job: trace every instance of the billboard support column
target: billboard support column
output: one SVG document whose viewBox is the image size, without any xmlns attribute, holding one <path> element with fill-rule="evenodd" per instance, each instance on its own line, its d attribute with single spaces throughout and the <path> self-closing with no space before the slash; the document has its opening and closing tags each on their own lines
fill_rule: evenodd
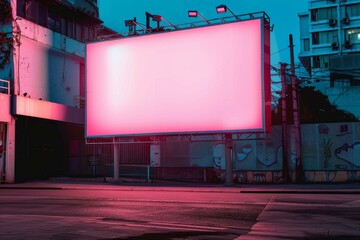
<svg viewBox="0 0 360 240">
<path fill-rule="evenodd" d="M 113 165 L 114 166 L 113 173 L 113 183 L 118 183 L 119 181 L 119 165 L 120 149 L 120 145 L 117 143 L 115 143 L 113 149 L 114 152 L 113 157 L 114 158 Z"/>
<path fill-rule="evenodd" d="M 226 165 L 225 172 L 225 184 L 226 186 L 230 186 L 233 184 L 232 163 L 232 151 L 233 153 L 232 144 L 232 134 L 228 133 L 226 133 L 225 136 L 225 147 L 226 145 L 225 152 L 225 162 L 226 160 L 225 167 Z"/>
<path fill-rule="evenodd" d="M 7 138 L 6 142 L 5 163 L 5 182 L 8 183 L 14 183 L 15 181 L 15 133 L 16 129 L 15 124 L 16 119 L 12 117 L 11 122 L 7 124 L 6 138 Z"/>
</svg>

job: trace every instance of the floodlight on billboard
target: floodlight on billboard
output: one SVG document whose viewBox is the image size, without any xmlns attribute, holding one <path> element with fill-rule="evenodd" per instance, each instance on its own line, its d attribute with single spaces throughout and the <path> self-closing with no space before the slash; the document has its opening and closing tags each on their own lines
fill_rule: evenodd
<svg viewBox="0 0 360 240">
<path fill-rule="evenodd" d="M 245 132 L 261 132 L 269 130 L 270 98 L 269 38 L 268 31 L 264 26 L 263 18 L 210 26 L 118 39 L 101 42 L 87 43 L 86 48 L 86 137 L 129 136 L 199 133 Z"/>
</svg>

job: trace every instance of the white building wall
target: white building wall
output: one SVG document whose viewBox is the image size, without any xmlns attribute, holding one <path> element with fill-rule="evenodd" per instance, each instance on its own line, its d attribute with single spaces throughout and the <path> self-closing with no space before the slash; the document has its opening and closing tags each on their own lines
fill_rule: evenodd
<svg viewBox="0 0 360 240">
<path fill-rule="evenodd" d="M 19 63 L 14 66 L 17 73 L 17 79 L 16 83 L 17 95 L 26 96 L 30 98 L 39 99 L 71 106 L 75 105 L 75 97 L 80 95 L 80 65 L 83 64 L 83 59 L 85 55 L 85 45 L 72 39 L 23 19 L 18 21 L 18 27 L 21 33 L 19 40 L 20 44 L 17 47 L 16 61 Z"/>
<path fill-rule="evenodd" d="M 74 104 L 74 96 L 79 95 L 79 91 L 80 65 L 82 60 L 64 52 L 62 53 L 56 49 L 27 38 L 23 37 L 21 39 L 20 54 L 19 75 L 20 81 L 19 86 L 19 94 L 36 99 L 40 99 L 52 102 L 60 103 L 71 106 Z"/>
</svg>

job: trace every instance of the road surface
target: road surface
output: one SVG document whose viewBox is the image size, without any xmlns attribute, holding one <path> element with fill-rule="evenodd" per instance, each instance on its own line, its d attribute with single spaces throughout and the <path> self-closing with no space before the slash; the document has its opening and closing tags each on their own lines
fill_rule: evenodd
<svg viewBox="0 0 360 240">
<path fill-rule="evenodd" d="M 159 239 L 303 239 L 360 239 L 360 194 L 354 193 L 341 194 L 336 192 L 314 193 L 295 192 L 263 191 L 245 192 L 238 188 L 216 187 L 207 188 L 199 187 L 181 187 L 121 186 L 105 184 L 68 184 L 61 187 L 49 186 L 21 188 L 0 188 L 0 239 Z"/>
</svg>

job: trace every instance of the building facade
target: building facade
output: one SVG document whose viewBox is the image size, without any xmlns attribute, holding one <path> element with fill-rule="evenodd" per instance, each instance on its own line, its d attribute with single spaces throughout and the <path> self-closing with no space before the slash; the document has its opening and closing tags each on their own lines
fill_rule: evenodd
<svg viewBox="0 0 360 240">
<path fill-rule="evenodd" d="M 56 1 L 34 0 L 23 0 L 7 1 L 1 1 L 0 14 L 0 100 L 0 182 L 11 182 L 45 178 L 51 176 L 62 175 L 69 171 L 69 159 L 73 156 L 79 155 L 84 141 L 83 126 L 84 122 L 85 70 L 84 62 L 85 54 L 85 42 L 94 40 L 97 35 L 97 31 L 103 22 L 99 18 L 97 0 L 62 0 Z"/>
<path fill-rule="evenodd" d="M 299 58 L 302 64 L 307 71 L 307 76 L 303 75 L 304 82 L 309 85 L 312 85 L 329 97 L 330 102 L 336 105 L 340 108 L 351 112 L 360 120 L 360 99 L 357 97 L 360 92 L 360 33 L 360 0 L 309 0 L 309 8 L 308 12 L 299 14 L 300 26 L 300 37 L 301 42 Z"/>
</svg>

